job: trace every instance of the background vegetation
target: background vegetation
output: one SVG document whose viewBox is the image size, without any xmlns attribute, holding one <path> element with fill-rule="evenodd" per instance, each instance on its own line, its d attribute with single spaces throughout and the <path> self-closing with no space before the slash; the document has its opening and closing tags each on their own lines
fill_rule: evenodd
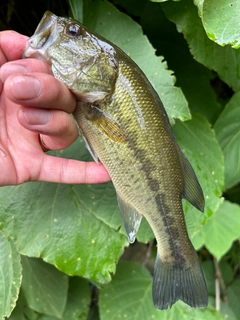
<svg viewBox="0 0 240 320">
<path fill-rule="evenodd" d="M 61 16 L 73 15 L 87 26 L 115 43 L 133 58 L 145 72 L 162 99 L 172 123 L 177 140 L 195 169 L 205 194 L 206 207 L 203 215 L 184 201 L 185 215 L 190 238 L 199 254 L 209 290 L 209 306 L 205 309 L 192 309 L 181 302 L 176 303 L 169 311 L 158 311 L 153 307 L 151 297 L 151 275 L 156 251 L 154 236 L 144 220 L 138 234 L 138 241 L 129 247 L 122 225 L 112 184 L 92 185 L 65 185 L 46 183 L 30 183 L 15 187 L 1 187 L 0 195 L 0 317 L 21 320 L 92 320 L 135 319 L 139 320 L 188 319 L 240 319 L 240 242 L 240 199 L 239 195 L 240 169 L 240 50 L 240 0 L 182 0 L 178 2 L 156 0 L 152 2 L 145 0 L 76 0 L 64 1 L 42 0 L 36 1 L 10 0 L 0 5 L 0 29 L 13 29 L 24 34 L 32 35 L 44 12 L 48 9 Z M 81 139 L 66 150 L 54 153 L 58 156 L 80 159 L 88 161 L 90 157 Z"/>
</svg>

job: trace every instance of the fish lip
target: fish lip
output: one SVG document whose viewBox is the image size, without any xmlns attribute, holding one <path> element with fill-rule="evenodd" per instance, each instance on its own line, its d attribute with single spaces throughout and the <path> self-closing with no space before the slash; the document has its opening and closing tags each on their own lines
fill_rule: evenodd
<svg viewBox="0 0 240 320">
<path fill-rule="evenodd" d="M 57 36 L 57 32 L 55 31 L 56 27 L 56 22 L 58 17 L 49 11 L 47 11 L 44 15 L 37 28 L 33 36 L 28 39 L 26 45 L 25 49 L 23 53 L 22 58 L 36 58 L 49 63 L 50 62 L 48 58 L 47 57 L 46 52 L 49 46 L 50 45 L 56 40 Z"/>
</svg>

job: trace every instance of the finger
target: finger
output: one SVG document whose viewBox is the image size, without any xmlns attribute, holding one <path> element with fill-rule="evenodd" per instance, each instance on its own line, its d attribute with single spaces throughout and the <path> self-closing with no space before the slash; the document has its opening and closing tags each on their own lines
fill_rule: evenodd
<svg viewBox="0 0 240 320">
<path fill-rule="evenodd" d="M 20 107 L 18 111 L 18 120 L 23 127 L 34 132 L 43 134 L 42 138 L 47 147 L 52 150 L 60 150 L 65 148 L 69 146 L 77 139 L 78 135 L 78 130 L 76 124 L 74 120 L 69 114 L 64 111 L 58 110 L 51 110 L 43 109 L 28 107 Z"/>
<path fill-rule="evenodd" d="M 8 77 L 5 83 L 5 91 L 9 99 L 15 103 L 21 105 L 41 108 L 54 109 L 59 109 L 64 110 L 70 113 L 75 109 L 76 105 L 76 98 L 69 90 L 65 85 L 56 79 L 51 75 L 43 73 L 35 73 L 33 74 L 14 75 Z"/>
<path fill-rule="evenodd" d="M 22 60 L 13 61 L 6 63 L 1 67 L 0 72 L 0 78 L 2 82 L 5 82 L 8 77 L 14 74 L 25 73 L 43 73 L 52 74 L 51 70 L 51 66 L 45 62 L 35 59 L 20 59 Z"/>
<path fill-rule="evenodd" d="M 16 32 L 12 31 L 2 31 L 4 32 L 0 32 L 0 67 L 3 65 L 8 61 L 19 59 L 21 58 L 24 48 L 25 48 L 28 37 L 22 35 Z M 0 93 L 2 92 L 3 84 L 1 78 L 0 79 Z"/>
<path fill-rule="evenodd" d="M 0 66 L 7 62 L 7 61 L 11 61 L 16 60 L 21 58 L 23 52 L 26 45 L 26 40 L 27 42 L 28 37 L 22 35 L 16 32 L 12 31 L 2 31 L 4 32 L 0 32 Z"/>
<path fill-rule="evenodd" d="M 92 162 L 83 162 L 79 161 L 53 157 L 54 156 L 45 155 L 41 168 L 42 168 L 38 177 L 34 177 L 35 180 L 52 182 L 72 184 L 89 184 L 102 183 L 110 181 L 109 175 L 103 165 Z"/>
</svg>

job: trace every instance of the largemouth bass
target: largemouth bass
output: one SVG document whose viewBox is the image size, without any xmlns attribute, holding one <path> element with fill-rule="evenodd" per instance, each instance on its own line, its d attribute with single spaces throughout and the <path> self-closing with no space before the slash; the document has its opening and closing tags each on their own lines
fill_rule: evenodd
<svg viewBox="0 0 240 320">
<path fill-rule="evenodd" d="M 192 307 L 206 307 L 208 300 L 206 285 L 197 255 L 189 239 L 186 228 L 181 199 L 184 198 L 202 212 L 204 208 L 204 196 L 194 171 L 178 145 L 174 136 L 165 110 L 159 97 L 144 74 L 134 62 L 118 47 L 91 31 L 75 20 L 71 18 L 58 17 L 50 12 L 46 12 L 32 37 L 28 41 L 23 57 L 30 57 L 40 59 L 50 64 L 54 76 L 65 84 L 77 97 L 78 103 L 74 114 L 87 145 L 94 159 L 102 162 L 108 171 L 116 190 L 120 210 L 125 228 L 130 242 L 134 242 L 135 238 L 142 216 L 146 218 L 152 229 L 157 241 L 157 255 L 154 270 L 152 292 L 154 305 L 160 309 L 167 309 L 180 299 Z"/>
</svg>

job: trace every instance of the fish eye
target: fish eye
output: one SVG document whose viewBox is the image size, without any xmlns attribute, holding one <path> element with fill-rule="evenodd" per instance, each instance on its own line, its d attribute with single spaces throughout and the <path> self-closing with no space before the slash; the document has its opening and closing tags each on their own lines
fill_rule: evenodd
<svg viewBox="0 0 240 320">
<path fill-rule="evenodd" d="M 67 26 L 66 30 L 66 34 L 70 36 L 75 37 L 80 36 L 82 33 L 81 27 L 77 24 L 71 24 Z"/>
</svg>

